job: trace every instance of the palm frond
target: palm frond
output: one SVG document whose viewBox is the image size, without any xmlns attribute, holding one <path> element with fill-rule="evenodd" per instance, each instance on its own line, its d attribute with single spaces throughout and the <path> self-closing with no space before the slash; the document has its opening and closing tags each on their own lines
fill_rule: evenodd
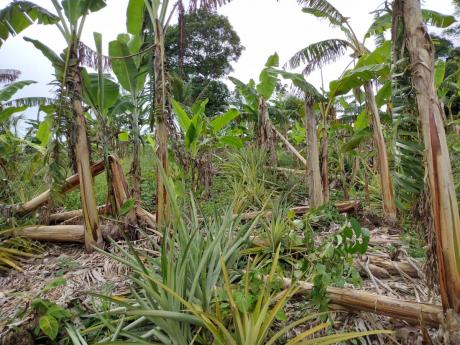
<svg viewBox="0 0 460 345">
<path fill-rule="evenodd" d="M 9 69 L 0 69 L 0 83 L 11 82 L 15 81 L 19 77 L 21 73 L 19 70 Z"/>
<path fill-rule="evenodd" d="M 298 3 L 303 6 L 303 10 L 304 12 L 308 11 L 309 13 L 314 15 L 318 17 L 326 18 L 330 20 L 332 24 L 339 25 L 346 22 L 347 18 L 344 16 L 333 6 L 326 0 L 298 0 Z"/>
<path fill-rule="evenodd" d="M 199 9 L 215 9 L 226 4 L 230 2 L 232 0 L 191 0 L 189 6 L 189 12 L 193 12 Z"/>
<path fill-rule="evenodd" d="M 287 63 L 288 66 L 292 69 L 296 68 L 303 64 L 307 64 L 303 72 L 307 75 L 317 68 L 321 68 L 328 63 L 336 61 L 345 54 L 347 48 L 353 48 L 348 41 L 340 39 L 330 39 L 314 43 L 299 51 L 291 57 Z"/>
<path fill-rule="evenodd" d="M 55 103 L 55 100 L 51 98 L 43 97 L 25 97 L 21 98 L 15 99 L 5 103 L 4 105 L 8 107 L 12 106 L 15 107 L 24 107 L 22 106 L 30 107 L 43 105 L 47 105 Z"/>
</svg>

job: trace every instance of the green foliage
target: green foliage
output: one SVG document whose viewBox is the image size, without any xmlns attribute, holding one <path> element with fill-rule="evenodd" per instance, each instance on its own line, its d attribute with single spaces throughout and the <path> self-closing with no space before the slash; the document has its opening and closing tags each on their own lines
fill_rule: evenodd
<svg viewBox="0 0 460 345">
<path fill-rule="evenodd" d="M 104 76 L 102 80 L 99 80 L 99 73 L 88 73 L 85 69 L 82 71 L 84 90 L 83 94 L 85 98 L 86 103 L 90 105 L 94 109 L 99 109 L 101 112 L 110 108 L 115 105 L 118 99 L 119 95 L 119 85 L 111 79 L 108 75 Z M 100 85 L 101 81 L 103 83 L 103 87 L 101 89 Z M 102 90 L 103 94 L 100 94 Z"/>
<path fill-rule="evenodd" d="M 318 208 L 312 209 L 304 216 L 304 219 L 307 229 L 323 229 L 328 228 L 332 224 L 340 224 L 345 222 L 346 218 L 338 212 L 337 208 L 331 202 Z"/>
<path fill-rule="evenodd" d="M 347 49 L 351 47 L 351 45 L 348 41 L 341 39 L 329 39 L 314 43 L 304 48 L 291 57 L 288 63 L 290 68 L 294 69 L 298 67 L 302 64 L 307 64 L 303 71 L 306 73 L 310 73 L 317 68 L 320 68 L 330 62 L 336 61 L 345 54 Z"/>
<path fill-rule="evenodd" d="M 124 216 L 128 214 L 135 206 L 135 200 L 131 198 L 132 199 L 129 199 L 122 204 L 119 210 L 119 214 L 120 216 Z"/>
<path fill-rule="evenodd" d="M 129 33 L 136 36 L 141 34 L 144 16 L 145 10 L 145 5 L 144 0 L 129 0 L 127 11 L 127 22 L 126 20 L 128 34 Z"/>
<path fill-rule="evenodd" d="M 186 79 L 193 79 L 193 77 L 201 76 L 205 79 L 218 79 L 223 77 L 232 71 L 231 64 L 238 60 L 244 48 L 241 45 L 239 35 L 234 31 L 227 17 L 211 12 L 205 9 L 202 9 L 185 15 L 184 38 L 184 72 Z M 179 25 L 172 25 L 168 29 L 165 35 L 165 54 L 167 58 L 167 66 L 179 75 L 181 74 L 177 67 L 180 66 L 180 29 Z"/>
<path fill-rule="evenodd" d="M 51 13 L 45 9 L 29 1 L 16 1 L 10 3 L 8 6 L 0 10 L 0 48 L 7 38 L 8 39 L 10 35 L 13 36 L 20 33 L 35 22 L 46 25 L 55 24 L 59 21 L 59 17 Z"/>
<path fill-rule="evenodd" d="M 293 85 L 303 92 L 305 96 L 309 99 L 316 101 L 324 100 L 324 98 L 321 94 L 312 84 L 308 83 L 303 75 L 298 73 L 293 73 L 282 70 L 277 69 L 273 69 L 273 71 L 279 73 L 284 79 L 288 79 L 292 81 Z"/>
<path fill-rule="evenodd" d="M 230 92 L 226 84 L 219 80 L 214 80 L 205 78 L 201 76 L 195 76 L 188 82 L 190 85 L 190 98 L 194 100 L 202 99 L 209 99 L 205 112 L 208 117 L 211 117 L 218 113 L 224 112 L 228 109 L 230 100 Z"/>
<path fill-rule="evenodd" d="M 269 173 L 265 167 L 267 160 L 266 152 L 252 148 L 243 148 L 236 152 L 230 152 L 227 160 L 222 165 L 221 170 L 230 180 L 233 186 L 235 196 L 237 196 L 238 200 L 236 212 L 240 212 L 245 205 L 250 205 L 258 209 L 262 208 L 265 204 L 266 200 L 274 193 L 270 188 L 266 176 Z"/>
<path fill-rule="evenodd" d="M 139 57 L 133 57 L 132 54 L 137 52 L 137 47 L 132 43 L 136 41 L 136 37 L 129 37 L 125 35 L 119 35 L 117 39 L 109 43 L 109 54 L 112 59 L 112 68 L 121 86 L 126 90 L 132 94 L 135 95 L 139 94 L 143 89 L 147 71 L 145 68 L 140 67 Z"/>
<path fill-rule="evenodd" d="M 58 80 L 62 80 L 65 67 L 65 61 L 51 49 L 40 41 L 26 37 L 24 37 L 24 40 L 33 44 L 36 49 L 40 50 L 43 55 L 50 61 L 55 70 L 55 75 Z"/>
<path fill-rule="evenodd" d="M 452 25 L 455 21 L 455 17 L 450 15 L 445 15 L 435 11 L 426 9 L 422 9 L 423 20 L 429 25 L 440 28 L 446 28 Z M 365 37 L 367 38 L 378 35 L 382 34 L 386 31 L 390 29 L 392 24 L 392 12 L 387 12 L 382 14 L 378 15 L 368 30 Z"/>
<path fill-rule="evenodd" d="M 347 93 L 351 90 L 359 87 L 363 85 L 367 82 L 371 81 L 380 77 L 387 77 L 390 71 L 388 64 L 374 64 L 370 65 L 365 65 L 361 67 L 357 67 L 344 73 L 345 74 L 338 80 L 330 82 L 330 93 L 336 96 L 343 95 Z"/>
<path fill-rule="evenodd" d="M 225 126 L 226 126 L 232 121 L 240 115 L 239 111 L 235 109 L 230 109 L 230 110 L 221 115 L 214 118 L 210 123 L 210 125 L 215 134 L 219 133 Z"/>
<path fill-rule="evenodd" d="M 231 109 L 224 113 L 216 116 L 210 121 L 205 115 L 205 111 L 208 100 L 194 102 L 190 110 L 192 114 L 190 118 L 186 111 L 176 100 L 171 100 L 172 106 L 177 118 L 179 124 L 185 136 L 184 144 L 186 148 L 190 153 L 192 158 L 196 158 L 199 153 L 210 149 L 213 144 L 219 144 L 233 146 L 241 146 L 240 142 L 238 137 L 228 136 L 222 136 L 222 130 L 232 121 L 240 115 L 239 111 L 235 109 Z"/>
<path fill-rule="evenodd" d="M 38 324 L 35 330 L 35 335 L 37 335 L 41 332 L 53 341 L 57 338 L 59 332 L 62 327 L 62 324 L 71 319 L 73 315 L 70 311 L 45 298 L 37 297 L 31 301 L 31 307 L 38 317 Z M 57 278 L 49 283 L 39 294 L 43 294 L 50 290 L 66 284 L 65 280 L 62 278 Z"/>
<path fill-rule="evenodd" d="M 137 289 L 133 294 L 134 300 L 128 300 L 104 297 L 121 307 L 97 314 L 103 320 L 109 316 L 125 315 L 127 319 L 126 323 L 120 318 L 120 329 L 112 340 L 121 339 L 156 339 L 169 344 L 189 344 L 194 337 L 194 325 L 203 325 L 199 319 L 183 310 L 192 303 L 203 311 L 210 310 L 215 288 L 222 278 L 221 256 L 226 264 L 233 265 L 238 251 L 247 239 L 256 222 L 239 227 L 239 220 L 234 218 L 232 206 L 226 210 L 222 218 L 220 214 L 204 223 L 199 220 L 195 202 L 191 200 L 191 213 L 188 218 L 179 206 L 172 181 L 167 179 L 166 185 L 171 204 L 172 218 L 171 228 L 164 230 L 161 249 L 154 239 L 145 234 L 152 248 L 161 252 L 159 260 L 130 246 L 129 251 L 115 243 L 118 254 L 105 254 L 130 267 L 133 273 L 132 280 Z M 109 322 L 103 321 L 109 332 L 114 334 L 116 327 Z M 151 326 L 146 329 L 145 321 Z"/>
<path fill-rule="evenodd" d="M 86 15 L 90 12 L 95 12 L 107 6 L 105 0 L 62 0 L 62 7 L 67 18 L 71 24 L 75 25 L 82 16 Z"/>
<path fill-rule="evenodd" d="M 275 292 L 279 291 L 283 284 L 277 277 L 276 273 L 278 268 L 279 252 L 279 247 L 275 253 L 269 274 L 261 279 L 259 271 L 255 274 L 259 276 L 255 280 L 249 264 L 241 280 L 241 287 L 236 288 L 232 285 L 228 271 L 222 259 L 221 263 L 224 281 L 220 300 L 215 303 L 215 311 L 211 313 L 204 311 L 195 305 L 186 301 L 166 286 L 158 282 L 177 300 L 183 303 L 187 309 L 202 322 L 202 326 L 208 330 L 216 344 L 249 345 L 256 345 L 261 344 L 272 345 L 283 339 L 290 330 L 303 323 L 316 319 L 323 315 L 319 314 L 307 315 L 299 320 L 283 325 L 280 330 L 272 334 L 271 329 L 275 321 L 285 321 L 287 317 L 283 310 L 284 306 L 295 293 L 298 288 L 295 282 L 282 292 L 276 295 Z M 368 332 L 359 333 L 359 332 L 336 334 L 332 336 L 317 336 L 319 332 L 326 329 L 330 326 L 330 322 L 323 322 L 303 332 L 285 343 L 289 345 L 312 344 L 331 344 L 366 335 Z M 392 333 L 386 331 L 372 331 L 371 334 L 377 334 Z M 202 343 L 206 343 L 210 341 L 203 337 Z M 306 337 L 311 339 L 305 341 Z"/>
<path fill-rule="evenodd" d="M 279 57 L 277 53 L 275 53 L 268 58 L 264 68 L 261 72 L 259 76 L 259 84 L 256 85 L 256 89 L 259 95 L 265 99 L 265 100 L 269 100 L 275 90 L 277 83 L 277 75 L 273 72 L 272 67 L 279 67 Z"/>
<path fill-rule="evenodd" d="M 353 261 L 356 254 L 366 254 L 369 238 L 369 233 L 366 229 L 362 229 L 359 224 L 355 219 L 350 219 L 341 227 L 340 231 L 324 242 L 318 250 L 308 256 L 307 270 L 312 277 L 314 287 L 312 291 L 312 303 L 316 305 L 320 311 L 326 310 L 328 302 L 326 295 L 327 287 L 333 285 L 343 287 L 346 282 L 350 282 L 355 285 L 360 284 L 361 280 L 359 273 L 353 266 Z"/>
</svg>

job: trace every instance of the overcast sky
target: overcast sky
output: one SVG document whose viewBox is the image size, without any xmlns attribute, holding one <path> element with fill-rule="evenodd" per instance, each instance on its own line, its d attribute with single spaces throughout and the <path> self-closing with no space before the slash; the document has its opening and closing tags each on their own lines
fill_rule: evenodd
<svg viewBox="0 0 460 345">
<path fill-rule="evenodd" d="M 245 81 L 251 78 L 256 79 L 268 56 L 276 51 L 280 56 L 282 65 L 297 51 L 311 43 L 333 37 L 341 37 L 341 31 L 329 27 L 326 23 L 302 12 L 296 0 L 234 0 L 219 10 L 221 14 L 228 16 L 231 23 L 239 35 L 245 48 L 231 75 Z M 48 84 L 52 79 L 53 69 L 47 59 L 30 44 L 21 39 L 25 36 L 39 39 L 59 53 L 64 47 L 64 40 L 56 27 L 35 25 L 27 29 L 20 35 L 9 39 L 0 50 L 0 68 L 12 68 L 22 71 L 21 79 L 35 80 L 39 83 L 29 87 L 20 93 L 19 96 L 49 96 L 52 89 Z M 126 8 L 128 0 L 107 0 L 108 6 L 100 11 L 88 16 L 82 40 L 93 48 L 93 32 L 103 33 L 105 51 L 109 41 L 115 39 L 118 33 L 125 32 Z M 332 4 L 338 8 L 344 15 L 350 17 L 350 22 L 357 35 L 362 38 L 372 22 L 372 12 L 382 4 L 383 0 L 331 0 Z M 326 87 L 328 82 L 339 77 L 349 61 L 346 57 L 323 70 Z M 424 7 L 447 14 L 452 14 L 454 10 L 450 0 L 424 0 Z M 309 77 L 309 81 L 318 87 L 322 84 L 320 76 L 317 71 Z M 34 0 L 34 2 L 52 11 L 51 0 Z M 0 8 L 11 2 L 9 0 L 0 0 Z"/>
</svg>

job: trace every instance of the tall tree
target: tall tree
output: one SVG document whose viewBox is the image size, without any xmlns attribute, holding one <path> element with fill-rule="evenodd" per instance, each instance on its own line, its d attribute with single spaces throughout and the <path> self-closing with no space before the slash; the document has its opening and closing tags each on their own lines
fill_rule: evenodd
<svg viewBox="0 0 460 345">
<path fill-rule="evenodd" d="M 236 62 L 241 55 L 243 48 L 240 41 L 240 38 L 233 28 L 227 17 L 218 14 L 213 11 L 206 9 L 202 9 L 195 12 L 189 13 L 184 15 L 184 22 L 182 42 L 180 32 L 181 28 L 179 24 L 173 25 L 166 31 L 165 38 L 165 53 L 167 57 L 167 66 L 170 71 L 180 74 L 178 70 L 181 58 L 183 59 L 183 70 L 185 79 L 190 79 L 194 77 L 200 76 L 205 79 L 219 79 L 233 71 L 231 63 Z M 181 54 L 181 43 L 183 43 L 183 54 Z"/>
<path fill-rule="evenodd" d="M 428 173 L 431 208 L 431 214 L 436 241 L 436 252 L 440 291 L 444 309 L 454 309 L 458 314 L 460 307 L 460 219 L 445 131 L 442 116 L 442 107 L 437 96 L 434 80 L 434 68 L 435 50 L 424 22 L 419 0 L 395 0 L 393 4 L 393 21 L 399 30 L 403 30 L 405 39 L 404 46 L 409 55 L 411 63 L 410 69 L 412 84 L 415 90 L 418 111 L 421 123 L 425 147 L 425 160 Z"/>
<path fill-rule="evenodd" d="M 367 48 L 358 39 L 349 22 L 349 19 L 342 14 L 326 0 L 299 0 L 299 3 L 303 6 L 302 11 L 320 18 L 327 20 L 331 26 L 339 28 L 345 34 L 345 39 L 329 39 L 312 44 L 303 49 L 298 52 L 288 61 L 291 68 L 296 68 L 305 63 L 304 73 L 308 74 L 317 68 L 320 68 L 326 64 L 335 61 L 346 53 L 347 49 L 351 49 L 354 57 L 359 58 L 368 52 Z M 383 202 L 384 214 L 393 219 L 396 219 L 396 206 L 393 193 L 393 187 L 388 162 L 388 158 L 378 109 L 375 99 L 374 89 L 370 80 L 365 85 L 366 99 L 369 110 L 372 116 L 372 120 L 374 135 L 374 143 L 377 150 L 377 155 L 380 177 L 380 183 Z"/>
</svg>

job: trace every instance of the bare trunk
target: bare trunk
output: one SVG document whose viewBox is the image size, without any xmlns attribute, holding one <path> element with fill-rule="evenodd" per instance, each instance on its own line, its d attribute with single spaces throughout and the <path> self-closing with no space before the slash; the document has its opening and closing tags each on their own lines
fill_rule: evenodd
<svg viewBox="0 0 460 345">
<path fill-rule="evenodd" d="M 109 159 L 112 178 L 111 185 L 114 192 L 116 208 L 116 213 L 118 214 L 121 207 L 127 202 L 130 197 L 129 190 L 125 175 L 123 169 L 120 164 L 118 160 L 115 156 L 110 156 Z M 137 218 L 135 208 L 134 208 L 128 212 L 125 217 L 125 224 L 128 229 L 133 226 L 137 226 Z M 133 234 L 130 238 L 136 238 Z"/>
<path fill-rule="evenodd" d="M 168 174 L 168 138 L 167 115 L 167 103 L 166 80 L 164 66 L 164 35 L 161 23 L 157 19 L 154 24 L 156 29 L 155 32 L 155 60 L 154 64 L 155 74 L 155 101 L 156 123 L 156 140 L 158 147 L 156 151 L 158 162 L 164 170 L 166 177 Z M 167 224 L 169 217 L 167 201 L 168 198 L 160 167 L 157 167 L 156 174 L 156 215 L 157 223 L 161 226 Z"/>
<path fill-rule="evenodd" d="M 384 215 L 395 221 L 396 219 L 396 207 L 391 177 L 389 169 L 388 158 L 379 113 L 375 99 L 373 87 L 371 82 L 367 82 L 365 85 L 366 100 L 368 108 L 372 116 L 372 121 L 374 144 L 377 151 L 378 168 L 380 179 L 380 185 L 382 194 Z"/>
<path fill-rule="evenodd" d="M 443 124 L 441 104 L 438 99 L 434 83 L 434 47 L 422 18 L 419 0 L 404 0 L 402 3 L 406 42 L 411 62 L 412 83 L 416 93 L 417 105 L 422 125 L 429 182 L 429 189 L 431 196 L 431 212 L 435 230 L 437 262 L 441 296 L 444 309 L 453 309 L 460 313 L 460 224 L 459 213 L 445 131 Z"/>
<path fill-rule="evenodd" d="M 22 228 L 18 228 L 11 231 L 15 236 L 19 236 L 39 241 L 52 242 L 77 243 L 85 243 L 85 230 L 83 225 L 50 225 L 52 226 L 39 225 L 35 226 L 30 226 Z M 115 239 L 121 238 L 120 233 L 120 228 L 118 225 L 110 224 L 101 226 L 101 238 L 106 239 L 112 238 Z"/>
<path fill-rule="evenodd" d="M 327 131 L 328 121 L 329 114 L 323 114 L 323 127 L 322 134 L 320 140 L 320 155 L 321 173 L 321 177 L 323 189 L 323 199 L 324 203 L 329 203 L 329 176 L 328 143 L 328 135 Z M 331 107 L 331 115 L 335 115 L 335 109 Z"/>
<path fill-rule="evenodd" d="M 277 160 L 273 129 L 271 122 L 270 122 L 267 104 L 264 98 L 260 96 L 259 103 L 259 113 L 257 131 L 256 135 L 257 137 L 257 144 L 260 149 L 267 152 L 269 161 L 272 165 L 276 165 Z"/>
<path fill-rule="evenodd" d="M 310 202 L 310 207 L 316 208 L 324 204 L 323 193 L 323 189 L 321 177 L 318 146 L 316 117 L 313 110 L 312 104 L 306 101 L 305 102 L 305 112 L 307 128 L 307 150 L 308 154 L 307 171 L 307 177 Z"/>
<path fill-rule="evenodd" d="M 137 102 L 135 102 L 133 115 L 132 119 L 133 141 L 133 155 L 131 168 L 132 182 L 133 182 L 132 193 L 133 199 L 139 202 L 141 198 L 141 181 L 140 158 L 140 136 L 138 114 L 138 107 Z"/>
<path fill-rule="evenodd" d="M 356 178 L 357 177 L 360 169 L 360 160 L 359 156 L 356 156 L 353 161 L 352 173 L 349 180 L 349 184 L 354 187 Z"/>
<path fill-rule="evenodd" d="M 93 180 L 91 170 L 89 153 L 90 151 L 87 139 L 85 116 L 81 100 L 82 90 L 82 80 L 80 68 L 77 63 L 78 59 L 77 52 L 77 41 L 75 41 L 71 48 L 70 58 L 75 64 L 69 67 L 69 81 L 68 86 L 71 96 L 72 104 L 76 125 L 76 135 L 75 154 L 80 184 L 80 191 L 85 231 L 85 247 L 88 252 L 93 252 L 93 246 L 102 247 L 103 245 L 102 234 L 99 225 L 99 219 L 96 201 L 93 188 Z"/>
<path fill-rule="evenodd" d="M 343 193 L 343 200 L 348 201 L 350 197 L 349 196 L 348 185 L 347 176 L 345 168 L 345 161 L 343 155 L 344 154 L 339 153 L 339 163 L 340 175 L 339 177 Z M 336 145 L 336 150 L 338 151 L 339 149 Z"/>
</svg>

